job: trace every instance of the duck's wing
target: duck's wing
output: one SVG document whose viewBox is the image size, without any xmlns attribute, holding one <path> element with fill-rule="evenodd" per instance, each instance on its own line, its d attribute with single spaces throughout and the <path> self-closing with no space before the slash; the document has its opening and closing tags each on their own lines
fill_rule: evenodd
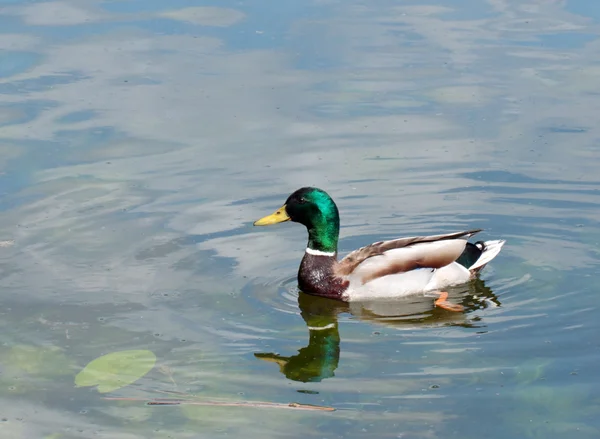
<svg viewBox="0 0 600 439">
<path fill-rule="evenodd" d="M 346 276 L 357 274 L 366 282 L 375 278 L 391 274 L 404 272 L 418 268 L 441 268 L 455 261 L 459 258 L 465 248 L 468 238 L 483 230 L 481 228 L 454 233 L 437 235 L 409 237 L 386 241 L 377 242 L 353 251 L 339 261 L 336 269 L 337 275 Z"/>
</svg>

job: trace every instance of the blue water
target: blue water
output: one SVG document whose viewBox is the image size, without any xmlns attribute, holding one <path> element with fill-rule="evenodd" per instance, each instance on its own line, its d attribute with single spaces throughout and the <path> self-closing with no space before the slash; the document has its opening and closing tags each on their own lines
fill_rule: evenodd
<svg viewBox="0 0 600 439">
<path fill-rule="evenodd" d="M 161 2 L 27 2 L 1 1 L 0 22 L 0 437 L 12 438 L 173 438 L 222 437 L 359 438 L 598 438 L 600 433 L 599 329 L 595 280 L 599 268 L 598 85 L 598 9 L 593 2 L 533 0 L 418 2 Z M 308 185 L 320 186 L 332 195 L 341 212 L 340 253 L 387 238 L 485 228 L 478 239 L 507 239 L 507 245 L 475 282 L 450 290 L 451 300 L 466 307 L 462 314 L 434 308 L 432 298 L 417 296 L 391 303 L 341 304 L 298 293 L 295 278 L 307 237 L 302 227 L 292 223 L 257 229 L 251 222 L 277 209 L 296 188 Z M 104 354 L 127 349 L 146 349 L 156 353 L 157 365 L 141 379 L 108 395 L 74 385 L 74 377 L 88 362 Z M 184 396 L 196 401 L 297 403 L 331 407 L 336 411 L 309 411 L 281 408 L 183 405 L 167 407 L 145 405 L 149 399 Z"/>
</svg>

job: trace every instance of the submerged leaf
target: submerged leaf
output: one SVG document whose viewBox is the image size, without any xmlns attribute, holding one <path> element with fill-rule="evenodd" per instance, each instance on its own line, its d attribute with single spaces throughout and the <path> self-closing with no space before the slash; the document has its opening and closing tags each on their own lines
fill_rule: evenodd
<svg viewBox="0 0 600 439">
<path fill-rule="evenodd" d="M 69 361 L 64 355 L 60 349 L 55 347 L 43 347 L 28 345 L 16 345 L 11 347 L 8 352 L 1 352 L 5 368 L 4 375 L 11 377 L 21 376 L 25 373 L 40 376 L 59 376 L 71 373 Z"/>
<path fill-rule="evenodd" d="M 153 352 L 146 350 L 131 350 L 115 352 L 100 357 L 90 362 L 75 378 L 75 385 L 82 387 L 98 385 L 97 390 L 101 393 L 105 393 L 113 391 L 135 382 L 149 372 L 154 366 L 157 358 Z"/>
</svg>

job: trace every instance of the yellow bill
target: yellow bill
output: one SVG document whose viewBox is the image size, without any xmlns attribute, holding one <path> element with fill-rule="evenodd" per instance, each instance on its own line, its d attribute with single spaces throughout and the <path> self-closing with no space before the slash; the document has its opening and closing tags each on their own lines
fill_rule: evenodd
<svg viewBox="0 0 600 439">
<path fill-rule="evenodd" d="M 254 222 L 254 226 L 263 226 L 275 224 L 287 221 L 291 219 L 288 215 L 286 210 L 286 206 L 284 205 L 272 214 L 264 217 Z"/>
</svg>

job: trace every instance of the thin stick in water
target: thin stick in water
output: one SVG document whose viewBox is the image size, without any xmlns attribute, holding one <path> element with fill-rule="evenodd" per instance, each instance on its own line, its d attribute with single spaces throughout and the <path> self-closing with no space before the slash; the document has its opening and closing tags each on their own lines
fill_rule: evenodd
<svg viewBox="0 0 600 439">
<path fill-rule="evenodd" d="M 186 405 L 212 406 L 233 407 L 273 408 L 321 411 L 335 411 L 336 409 L 332 407 L 295 403 L 279 403 L 255 401 L 229 402 L 221 401 L 201 401 L 178 399 L 159 399 L 147 400 L 138 398 L 116 397 L 105 397 L 106 400 L 135 401 L 140 401 L 144 402 L 148 405 L 159 406 Z"/>
</svg>

